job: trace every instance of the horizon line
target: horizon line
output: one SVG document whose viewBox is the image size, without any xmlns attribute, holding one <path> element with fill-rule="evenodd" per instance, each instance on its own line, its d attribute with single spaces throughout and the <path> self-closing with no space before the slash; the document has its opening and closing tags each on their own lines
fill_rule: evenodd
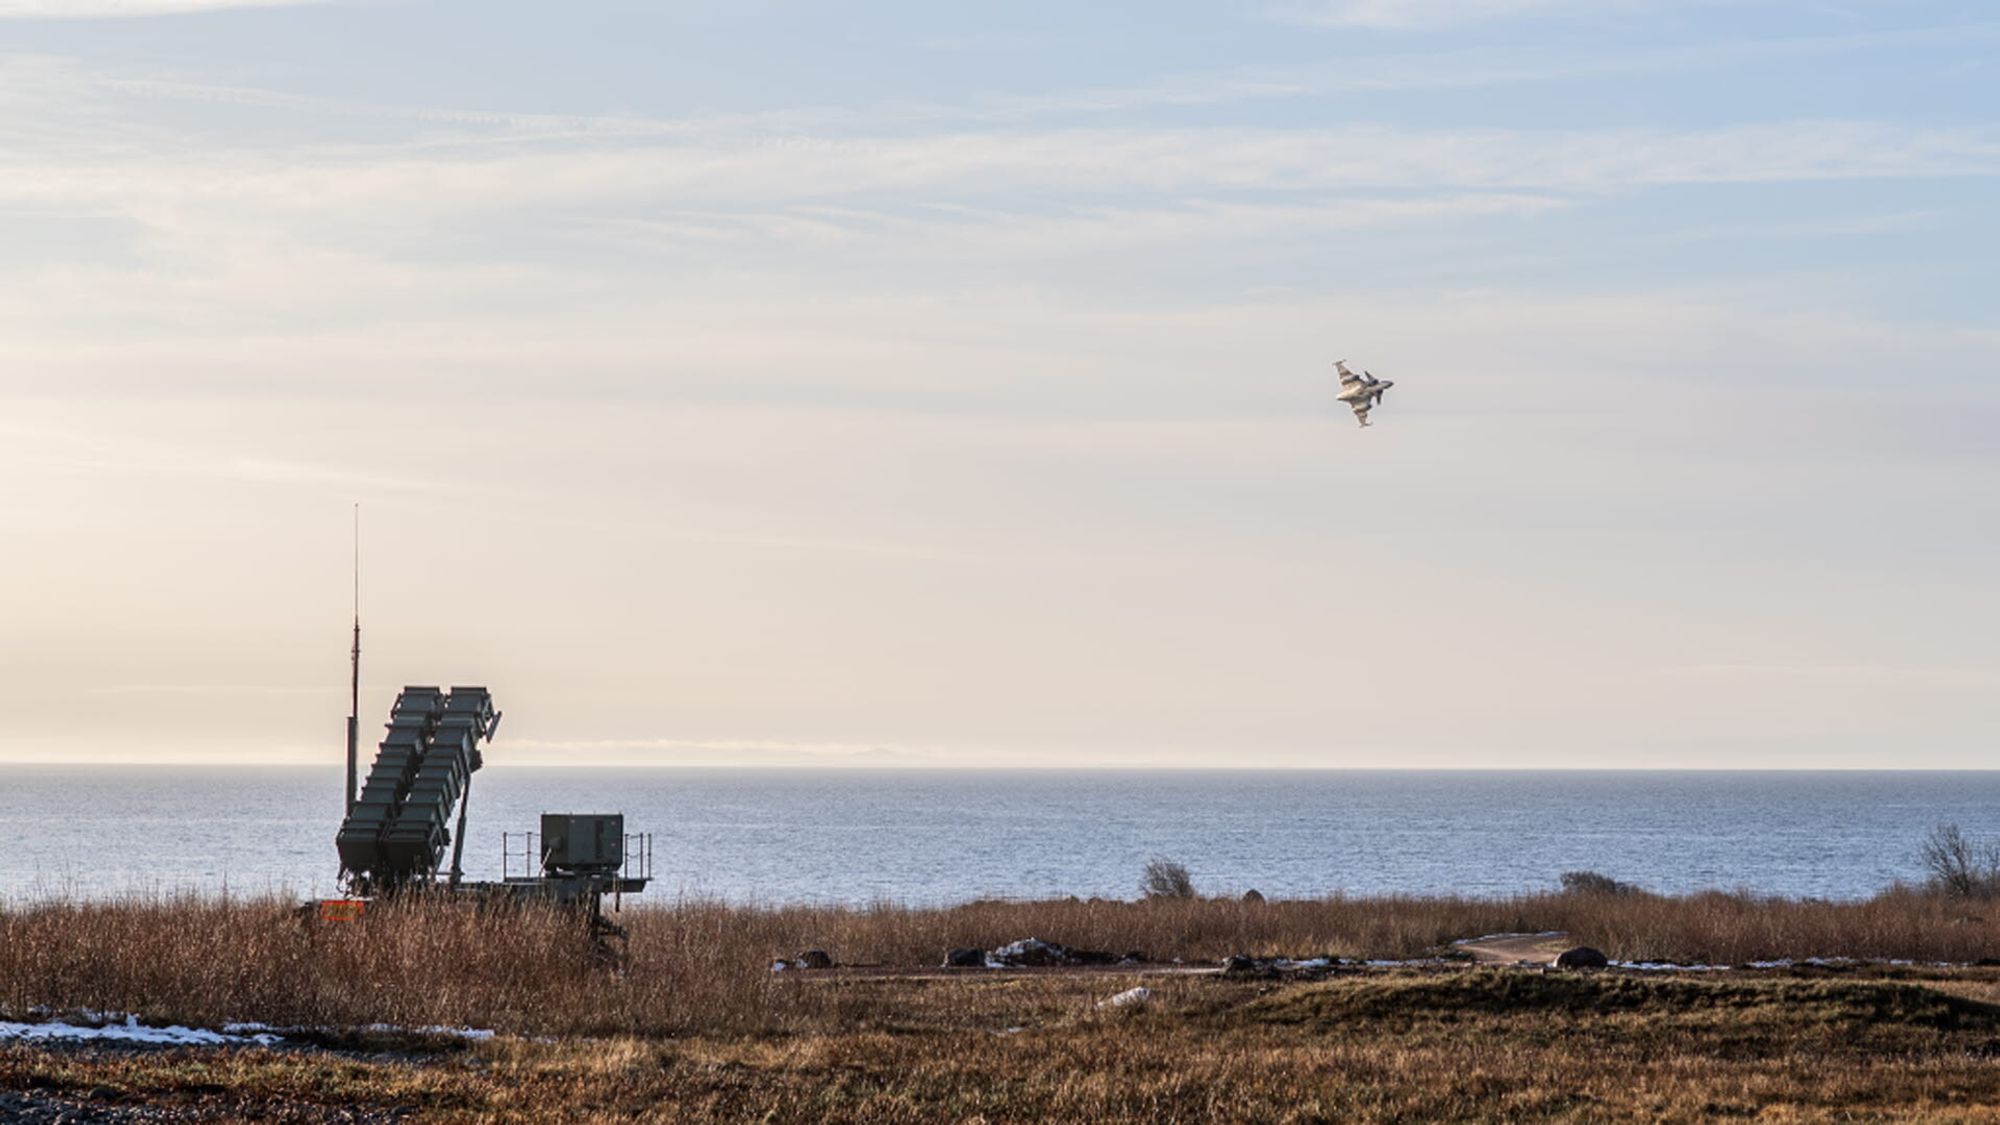
<svg viewBox="0 0 2000 1125">
<path fill-rule="evenodd" d="M 1685 766 L 1527 765 L 1505 766 L 1375 765 L 1160 765 L 1132 764 L 1048 765 L 997 764 L 983 765 L 892 763 L 695 763 L 521 762 L 507 764 L 508 771 L 527 770 L 721 770 L 765 772 L 1086 773 L 1098 772 L 1163 773 L 1617 773 L 2000 773 L 2000 766 L 1767 765 L 1727 766 Z M 76 761 L 0 758 L 0 769 L 15 766 L 70 768 L 203 768 L 340 771 L 343 762 L 250 762 L 235 760 L 189 760 L 168 762 L 130 759 L 96 759 Z"/>
</svg>

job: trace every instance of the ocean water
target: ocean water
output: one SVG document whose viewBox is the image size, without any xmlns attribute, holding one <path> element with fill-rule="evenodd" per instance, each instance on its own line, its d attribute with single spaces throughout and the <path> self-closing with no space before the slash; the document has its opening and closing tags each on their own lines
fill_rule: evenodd
<svg viewBox="0 0 2000 1125">
<path fill-rule="evenodd" d="M 1133 896 L 1146 859 L 1164 855 L 1188 866 L 1200 891 L 1235 894 L 1254 887 L 1270 897 L 1451 892 L 1488 896 L 1553 888 L 1561 872 L 1587 868 L 1664 893 L 1713 888 L 1832 898 L 1866 897 L 1897 880 L 1921 878 L 1916 851 L 1931 826 L 1952 821 L 1977 838 L 2000 838 L 2000 772 L 1334 772 L 598 770 L 513 768 L 482 770 L 473 786 L 464 865 L 471 879 L 501 874 L 501 833 L 534 830 L 541 812 L 624 812 L 628 831 L 654 834 L 655 901 L 688 894 L 742 902 L 949 903 L 982 897 Z M 83 767 L 0 765 L 0 896 L 17 901 L 58 894 L 91 897 L 184 890 L 321 895 L 336 891 L 333 843 L 341 802 L 336 770 Z"/>
</svg>

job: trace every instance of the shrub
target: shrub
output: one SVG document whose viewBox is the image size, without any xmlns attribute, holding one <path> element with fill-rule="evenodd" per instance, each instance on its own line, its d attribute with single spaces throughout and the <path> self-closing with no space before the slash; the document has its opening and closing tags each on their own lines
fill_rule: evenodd
<svg viewBox="0 0 2000 1125">
<path fill-rule="evenodd" d="M 1956 898 L 1991 898 L 2000 892 L 2000 843 L 1989 841 L 1978 847 L 1963 834 L 1957 824 L 1939 824 L 1925 837 L 1920 852 L 1921 862 L 1929 874 L 1927 885 L 1933 892 Z"/>
<path fill-rule="evenodd" d="M 1141 879 L 1141 892 L 1145 898 L 1165 898 L 1188 899 L 1196 896 L 1188 869 L 1183 865 L 1165 858 L 1156 856 L 1148 861 Z"/>
<path fill-rule="evenodd" d="M 1580 870 L 1563 873 L 1559 878 L 1563 893 L 1574 895 L 1622 895 L 1635 893 L 1639 890 L 1636 886 L 1622 882 L 1597 872 Z"/>
</svg>

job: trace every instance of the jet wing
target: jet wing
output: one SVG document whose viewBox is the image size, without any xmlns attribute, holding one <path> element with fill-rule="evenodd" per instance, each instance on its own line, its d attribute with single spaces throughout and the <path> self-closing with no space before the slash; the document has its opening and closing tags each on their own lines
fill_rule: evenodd
<svg viewBox="0 0 2000 1125">
<path fill-rule="evenodd" d="M 1340 386 L 1345 387 L 1350 387 L 1364 382 L 1362 376 L 1355 373 L 1346 368 L 1344 361 L 1336 361 L 1335 365 L 1339 376 Z"/>
</svg>

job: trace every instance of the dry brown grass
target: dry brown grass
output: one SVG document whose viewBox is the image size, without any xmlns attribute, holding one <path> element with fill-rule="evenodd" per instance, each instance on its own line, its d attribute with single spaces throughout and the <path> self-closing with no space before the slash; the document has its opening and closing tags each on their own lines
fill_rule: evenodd
<svg viewBox="0 0 2000 1125">
<path fill-rule="evenodd" d="M 379 908 L 359 924 L 305 924 L 287 902 L 178 899 L 100 904 L 50 903 L 0 913 L 0 1009 L 18 1012 L 35 1007 L 131 1012 L 149 1020 L 209 1025 L 249 1019 L 284 1026 L 346 1026 L 376 1023 L 491 1027 L 526 1033 L 673 1033 L 697 1026 L 728 1031 L 742 1018 L 767 1023 L 787 1007 L 764 964 L 731 939 L 724 914 L 664 912 L 637 928 L 630 972 L 607 972 L 576 916 L 548 909 L 487 911 L 450 903 L 417 903 Z"/>
<path fill-rule="evenodd" d="M 448 903 L 378 909 L 362 924 L 304 926 L 285 902 L 174 898 L 93 904 L 53 901 L 0 911 L 0 1010 L 95 1008 L 209 1026 L 242 1019 L 285 1025 L 470 1025 L 531 1034 L 634 1035 L 792 1031 L 846 1018 L 851 989 L 802 990 L 768 971 L 770 959 L 820 947 L 843 963 L 933 967 L 952 946 L 994 947 L 1029 935 L 1078 947 L 1211 962 L 1234 953 L 1403 958 L 1434 952 L 1453 939 L 1494 932 L 1562 930 L 1621 959 L 1723 963 L 1816 956 L 1963 962 L 2000 955 L 2000 918 L 1967 913 L 1963 902 L 1898 891 L 1863 903 L 1795 902 L 1715 894 L 1685 897 L 1548 895 L 1505 900 L 1438 898 L 1335 899 L 1247 904 L 1229 900 L 980 902 L 947 909 L 747 907 L 701 902 L 628 909 L 618 917 L 632 932 L 623 972 L 606 972 L 571 916 L 540 910 L 492 914 Z"/>
<path fill-rule="evenodd" d="M 206 1024 L 252 1019 L 280 1025 L 473 1025 L 556 1039 L 510 1038 L 410 1058 L 349 1051 L 55 1049 L 0 1045 L 0 1092 L 24 1092 L 45 1108 L 150 1106 L 198 1120 L 1034 1122 L 1540 1120 L 1570 1121 L 2000 1119 L 2000 969 L 1913 969 L 1817 974 L 1564 975 L 1465 968 L 1364 973 L 1312 986 L 1199 977 L 1003 973 L 865 977 L 769 972 L 769 958 L 824 947 L 844 962 L 929 967 L 949 945 L 994 945 L 1031 934 L 1067 944 L 1204 960 L 1239 951 L 1403 957 L 1479 932 L 1565 928 L 1619 956 L 1725 960 L 1804 954 L 1967 960 L 1995 951 L 1995 927 L 1940 900 L 1902 893 L 1855 904 L 1765 902 L 1729 896 L 1386 900 L 976 903 L 948 910 L 745 908 L 700 902 L 629 910 L 630 963 L 610 972 L 596 959 L 575 918 L 542 910 L 500 915 L 442 903 L 380 909 L 361 925 L 302 926 L 286 903 L 173 899 L 102 904 L 46 903 L 0 912 L 0 1007 L 133 1011 L 150 1020 Z M 1098 1009 L 1104 997 L 1143 982 L 1155 997 L 1139 1009 Z"/>
<path fill-rule="evenodd" d="M 1523 1119 L 1581 1121 L 2000 1119 L 2000 1069 L 1993 1065 L 2000 1011 L 1901 982 L 1570 977 L 1484 970 L 1394 973 L 1282 988 L 1208 978 L 1151 978 L 1157 1000 L 1143 1010 L 1100 1012 L 1094 1002 L 1132 979 L 982 975 L 960 980 L 875 980 L 853 984 L 841 1022 L 778 1034 L 496 1042 L 420 1064 L 275 1051 L 92 1053 L 0 1048 L 0 1086 L 72 1102 L 140 1103 L 233 1119 L 349 1120 L 342 1114 L 405 1108 L 425 1120 L 901 1122 L 1382 1121 Z"/>
</svg>

